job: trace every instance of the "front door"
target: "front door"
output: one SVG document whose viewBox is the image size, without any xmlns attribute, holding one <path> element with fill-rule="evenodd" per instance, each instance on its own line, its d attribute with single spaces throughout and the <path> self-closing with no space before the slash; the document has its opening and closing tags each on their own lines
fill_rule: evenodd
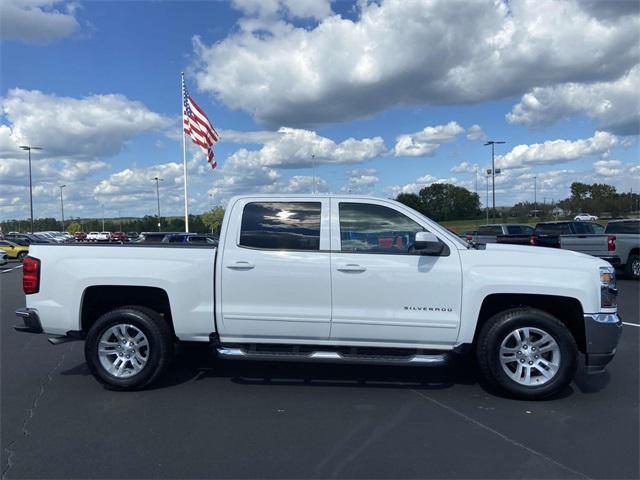
<svg viewBox="0 0 640 480">
<path fill-rule="evenodd" d="M 221 272 L 221 321 L 219 334 L 222 340 L 240 342 L 250 339 L 267 342 L 328 339 L 330 330 L 331 308 L 329 234 L 329 199 L 296 201 L 292 200 L 277 201 L 273 200 L 263 201 L 245 199 L 228 208 L 233 208 L 219 261 Z"/>
<path fill-rule="evenodd" d="M 420 223 L 420 217 L 385 201 L 333 199 L 332 204 L 333 217 L 332 230 L 332 319 L 331 340 L 341 341 L 397 344 L 397 346 L 421 344 L 437 345 L 455 343 L 460 321 L 461 297 L 461 270 L 458 250 L 449 239 L 443 240 L 445 250 L 441 256 L 423 256 L 411 251 L 416 232 L 429 229 Z"/>
</svg>

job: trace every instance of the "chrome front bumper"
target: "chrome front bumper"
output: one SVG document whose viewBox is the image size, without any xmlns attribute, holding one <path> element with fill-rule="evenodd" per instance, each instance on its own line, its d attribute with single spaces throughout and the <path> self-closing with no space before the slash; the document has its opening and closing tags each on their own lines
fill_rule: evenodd
<svg viewBox="0 0 640 480">
<path fill-rule="evenodd" d="M 588 373 L 597 373 L 603 371 L 608 363 L 613 359 L 622 331 L 622 319 L 616 314 L 606 313 L 584 314 L 585 336 L 585 359 Z"/>
</svg>

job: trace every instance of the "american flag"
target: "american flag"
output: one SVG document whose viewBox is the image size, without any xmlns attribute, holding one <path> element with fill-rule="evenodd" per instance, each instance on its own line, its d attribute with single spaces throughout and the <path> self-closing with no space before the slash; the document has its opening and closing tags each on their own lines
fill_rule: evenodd
<svg viewBox="0 0 640 480">
<path fill-rule="evenodd" d="M 206 155 L 208 162 L 214 170 L 218 164 L 214 158 L 213 145 L 220 140 L 219 134 L 212 125 L 204 111 L 198 106 L 189 94 L 183 79 L 182 81 L 183 101 L 183 113 L 184 133 L 189 135 L 194 143 L 198 145 Z"/>
</svg>

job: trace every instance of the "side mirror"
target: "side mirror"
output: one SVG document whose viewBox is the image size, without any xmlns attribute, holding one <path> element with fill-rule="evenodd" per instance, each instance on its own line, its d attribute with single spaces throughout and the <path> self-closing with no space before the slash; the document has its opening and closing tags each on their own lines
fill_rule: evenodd
<svg viewBox="0 0 640 480">
<path fill-rule="evenodd" d="M 438 255 L 442 252 L 444 248 L 444 244 L 440 242 L 436 235 L 430 232 L 422 231 L 416 233 L 414 244 L 414 248 L 416 252 L 422 255 L 429 255 L 433 256 Z"/>
</svg>

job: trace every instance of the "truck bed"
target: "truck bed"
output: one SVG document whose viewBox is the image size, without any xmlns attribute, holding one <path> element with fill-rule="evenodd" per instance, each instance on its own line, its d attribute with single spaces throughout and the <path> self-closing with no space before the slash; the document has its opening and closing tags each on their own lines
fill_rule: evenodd
<svg viewBox="0 0 640 480">
<path fill-rule="evenodd" d="M 215 330 L 214 313 L 214 268 L 217 249 L 206 245 L 196 246 L 165 244 L 142 244 L 87 244 L 33 245 L 30 250 L 30 257 L 45 259 L 42 269 L 40 291 L 47 292 L 46 299 L 39 292 L 30 296 L 30 305 L 41 313 L 42 317 L 51 319 L 57 330 L 49 333 L 64 334 L 68 331 L 80 330 L 82 296 L 93 286 L 138 286 L 143 285 L 147 288 L 159 288 L 166 292 L 172 305 L 176 336 L 181 340 L 194 341 L 206 341 Z"/>
</svg>

